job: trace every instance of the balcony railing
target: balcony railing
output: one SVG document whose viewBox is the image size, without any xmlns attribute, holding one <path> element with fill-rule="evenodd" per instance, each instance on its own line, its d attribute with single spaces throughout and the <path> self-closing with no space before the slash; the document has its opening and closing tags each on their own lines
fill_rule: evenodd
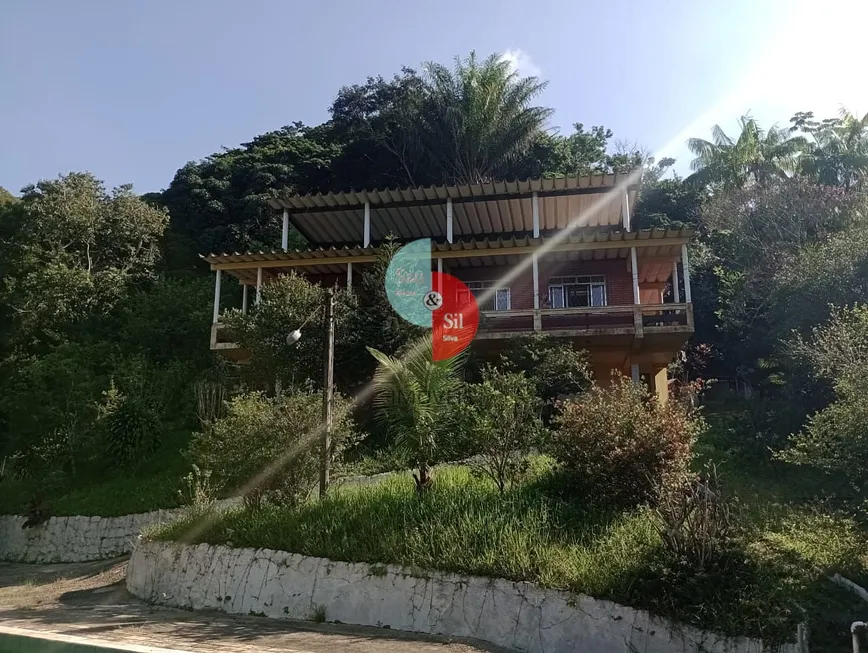
<svg viewBox="0 0 868 653">
<path fill-rule="evenodd" d="M 503 338 L 522 333 L 535 331 L 563 335 L 614 335 L 619 334 L 640 336 L 646 333 L 693 332 L 692 308 L 690 304 L 677 303 L 650 305 L 629 305 L 597 307 L 532 309 L 501 311 L 482 311 L 478 338 Z"/>
</svg>

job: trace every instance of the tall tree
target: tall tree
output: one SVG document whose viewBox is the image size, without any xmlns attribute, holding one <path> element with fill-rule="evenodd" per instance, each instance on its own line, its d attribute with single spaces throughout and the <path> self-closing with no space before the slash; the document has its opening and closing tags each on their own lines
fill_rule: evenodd
<svg viewBox="0 0 868 653">
<path fill-rule="evenodd" d="M 380 77 L 369 77 L 365 83 L 341 88 L 330 108 L 331 118 L 330 124 L 332 136 L 341 144 L 342 151 L 333 164 L 333 189 L 337 190 L 413 186 L 434 183 L 429 158 L 422 154 L 419 136 L 419 118 L 426 95 L 422 78 L 413 69 L 405 68 L 390 80 Z"/>
<path fill-rule="evenodd" d="M 88 173 L 73 173 L 46 181 L 25 188 L 20 201 L 0 213 L 4 272 L 4 285 L 0 292 L 0 302 L 11 308 L 13 340 L 30 343 L 57 341 L 63 331 L 91 315 L 108 313 L 126 293 L 130 283 L 152 275 L 159 256 L 157 242 L 169 220 L 165 211 L 147 205 L 125 184 L 108 193 L 101 182 Z"/>
<path fill-rule="evenodd" d="M 684 181 L 704 186 L 720 186 L 727 189 L 741 188 L 750 183 L 764 184 L 791 175 L 796 169 L 799 154 L 808 148 L 805 138 L 792 136 L 793 130 L 773 126 L 766 131 L 762 129 L 754 118 L 744 114 L 739 120 L 740 133 L 736 139 L 728 136 L 719 125 L 713 126 L 712 141 L 696 138 L 688 139 L 687 146 L 696 157 L 691 163 L 691 168 L 694 172 Z"/>
<path fill-rule="evenodd" d="M 868 173 L 868 112 L 861 118 L 842 108 L 837 118 L 825 119 L 819 122 L 814 120 L 812 112 L 800 112 L 791 119 L 794 127 L 811 136 L 813 140 L 809 149 L 800 162 L 800 169 L 804 174 L 814 177 L 821 183 L 828 185 L 838 185 L 848 189 L 864 190 Z"/>
<path fill-rule="evenodd" d="M 533 100 L 541 94 L 547 84 L 534 77 L 521 77 L 511 69 L 509 62 L 494 54 L 481 61 L 472 53 L 465 59 L 456 58 L 453 69 L 430 61 L 425 66 L 425 82 L 428 98 L 422 117 L 422 143 L 445 180 L 451 183 L 477 183 L 504 176 L 511 165 L 527 152 L 553 112 L 550 108 L 532 106 Z"/>
<path fill-rule="evenodd" d="M 278 192 L 306 193 L 329 189 L 330 165 L 339 150 L 326 127 L 311 128 L 296 123 L 255 137 L 252 141 L 210 156 L 203 161 L 188 163 L 177 172 L 168 189 L 163 192 L 159 202 L 168 208 L 172 218 L 167 247 L 167 256 L 172 267 L 188 267 L 196 265 L 199 253 L 230 251 L 241 249 L 272 249 L 280 244 L 280 220 L 265 201 Z"/>
</svg>

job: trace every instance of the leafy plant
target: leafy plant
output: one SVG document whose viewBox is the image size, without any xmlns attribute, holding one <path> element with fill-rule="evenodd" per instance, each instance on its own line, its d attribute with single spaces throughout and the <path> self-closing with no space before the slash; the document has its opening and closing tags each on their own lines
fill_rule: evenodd
<svg viewBox="0 0 868 653">
<path fill-rule="evenodd" d="M 374 401 L 379 417 L 393 435 L 396 447 L 407 450 L 418 467 L 418 473 L 415 477 L 417 489 L 420 493 L 430 486 L 429 467 L 434 457 L 438 436 L 442 431 L 449 404 L 453 401 L 461 384 L 459 373 L 464 358 L 460 355 L 446 360 L 434 361 L 431 335 L 415 343 L 400 359 L 371 348 L 370 353 L 379 363 L 373 382 L 376 394 Z"/>
<path fill-rule="evenodd" d="M 213 474 L 212 470 L 203 470 L 193 463 L 191 471 L 182 478 L 182 489 L 178 490 L 178 497 L 182 505 L 186 506 L 195 514 L 201 514 L 209 510 L 215 500 L 217 492 L 211 480 Z"/>
<path fill-rule="evenodd" d="M 464 400 L 461 405 L 462 425 L 471 441 L 476 445 L 477 457 L 472 466 L 477 472 L 492 479 L 501 493 L 518 482 L 525 473 L 527 464 L 526 457 L 532 447 L 538 444 L 543 432 L 543 428 L 539 415 L 540 400 L 534 395 L 534 384 L 522 374 L 500 372 L 495 369 L 488 369 L 482 383 L 465 385 Z"/>
<path fill-rule="evenodd" d="M 615 374 L 611 383 L 604 387 L 596 386 L 576 400 L 566 402 L 562 413 L 556 421 L 559 428 L 554 432 L 552 449 L 555 457 L 564 467 L 571 485 L 593 502 L 618 505 L 633 505 L 653 500 L 659 489 L 678 482 L 691 460 L 693 445 L 702 423 L 676 401 L 664 405 L 651 400 L 643 387 Z"/>
<path fill-rule="evenodd" d="M 704 569 L 729 545 L 733 530 L 733 522 L 730 507 L 721 492 L 716 466 L 711 463 L 702 474 L 685 476 L 682 481 L 663 488 L 659 494 L 654 512 L 656 524 L 662 541 L 669 552 L 676 557 L 690 562 L 700 569 Z"/>
<path fill-rule="evenodd" d="M 105 456 L 110 466 L 125 468 L 134 468 L 152 454 L 159 442 L 161 425 L 156 409 L 147 400 L 147 396 L 126 394 L 112 381 L 110 387 L 103 394 L 103 400 L 99 406 L 97 423 L 101 428 Z"/>
<path fill-rule="evenodd" d="M 588 357 L 585 351 L 576 349 L 569 343 L 558 340 L 551 336 L 535 334 L 512 338 L 507 349 L 501 356 L 500 365 L 506 372 L 522 372 L 534 385 L 536 395 L 547 402 L 553 402 L 558 398 L 584 392 L 591 384 L 591 373 L 588 363 Z"/>
<path fill-rule="evenodd" d="M 241 491 L 248 506 L 260 506 L 265 499 L 293 505 L 305 500 L 317 481 L 320 456 L 322 425 L 322 392 L 296 393 L 269 398 L 255 392 L 233 397 L 227 404 L 225 416 L 216 420 L 205 430 L 194 435 L 187 455 L 191 462 L 203 469 L 212 470 L 216 488 L 224 490 Z M 337 460 L 346 445 L 350 443 L 354 430 L 348 400 L 336 394 L 334 398 L 331 439 L 333 460 Z"/>
</svg>

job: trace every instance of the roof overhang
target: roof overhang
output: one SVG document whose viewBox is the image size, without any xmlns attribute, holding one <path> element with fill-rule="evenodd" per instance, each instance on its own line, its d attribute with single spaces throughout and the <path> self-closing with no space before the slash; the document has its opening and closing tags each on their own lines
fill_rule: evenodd
<svg viewBox="0 0 868 653">
<path fill-rule="evenodd" d="M 558 236 L 464 239 L 452 243 L 433 242 L 431 259 L 443 259 L 446 267 L 513 265 L 533 252 L 554 257 L 570 257 L 574 260 L 629 259 L 630 247 L 636 247 L 642 273 L 647 278 L 660 276 L 664 278 L 671 270 L 671 263 L 680 256 L 681 245 L 688 242 L 692 234 L 692 229 L 657 229 L 629 232 L 607 228 L 580 228 L 566 237 Z M 255 283 L 258 269 L 263 269 L 271 276 L 295 270 L 314 275 L 340 274 L 345 272 L 347 263 L 368 264 L 376 261 L 381 252 L 377 247 L 326 247 L 306 250 L 281 250 L 201 255 L 202 259 L 210 264 L 212 270 L 225 270 L 243 282 Z M 652 262 L 655 266 L 653 274 L 648 267 Z"/>
<path fill-rule="evenodd" d="M 369 207 L 371 243 L 380 243 L 390 235 L 402 239 L 446 237 L 446 204 L 451 200 L 453 216 L 453 234 L 457 237 L 505 235 L 534 231 L 533 196 L 538 198 L 539 230 L 560 230 L 572 225 L 584 227 L 616 226 L 621 224 L 625 192 L 631 212 L 637 199 L 638 185 L 623 186 L 631 176 L 627 174 L 600 174 L 591 176 L 492 182 L 480 184 L 303 195 L 282 195 L 269 199 L 269 205 L 276 210 L 287 210 L 291 224 L 313 245 L 350 245 L 364 243 L 365 205 Z"/>
</svg>

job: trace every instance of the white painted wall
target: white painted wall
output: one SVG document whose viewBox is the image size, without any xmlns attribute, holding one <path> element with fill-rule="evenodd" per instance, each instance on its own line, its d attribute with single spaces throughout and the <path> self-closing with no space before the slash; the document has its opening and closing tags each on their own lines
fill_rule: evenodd
<svg viewBox="0 0 868 653">
<path fill-rule="evenodd" d="M 39 563 L 62 562 L 78 562 L 114 558 L 131 552 L 142 530 L 154 525 L 171 521 L 182 515 L 184 508 L 169 510 L 160 510 L 117 517 L 82 516 L 53 517 L 35 527 L 23 528 L 26 517 L 14 515 L 0 515 L 0 561 Z M 219 508 L 225 507 L 238 500 L 224 500 L 217 503 Z"/>
<path fill-rule="evenodd" d="M 637 651 L 644 653 L 700 652 L 759 653 L 764 649 L 758 640 L 725 638 L 652 617 L 648 613 L 582 595 L 540 588 L 531 583 L 473 577 L 394 566 L 337 562 L 279 551 L 142 541 L 134 550 L 127 572 L 127 587 L 132 594 L 153 603 L 191 609 L 212 609 L 241 614 L 255 613 L 282 619 L 311 619 L 319 617 L 348 624 L 387 627 L 400 630 L 479 639 L 528 653 L 603 653 Z M 781 647 L 782 652 L 795 652 L 795 646 Z"/>
</svg>

